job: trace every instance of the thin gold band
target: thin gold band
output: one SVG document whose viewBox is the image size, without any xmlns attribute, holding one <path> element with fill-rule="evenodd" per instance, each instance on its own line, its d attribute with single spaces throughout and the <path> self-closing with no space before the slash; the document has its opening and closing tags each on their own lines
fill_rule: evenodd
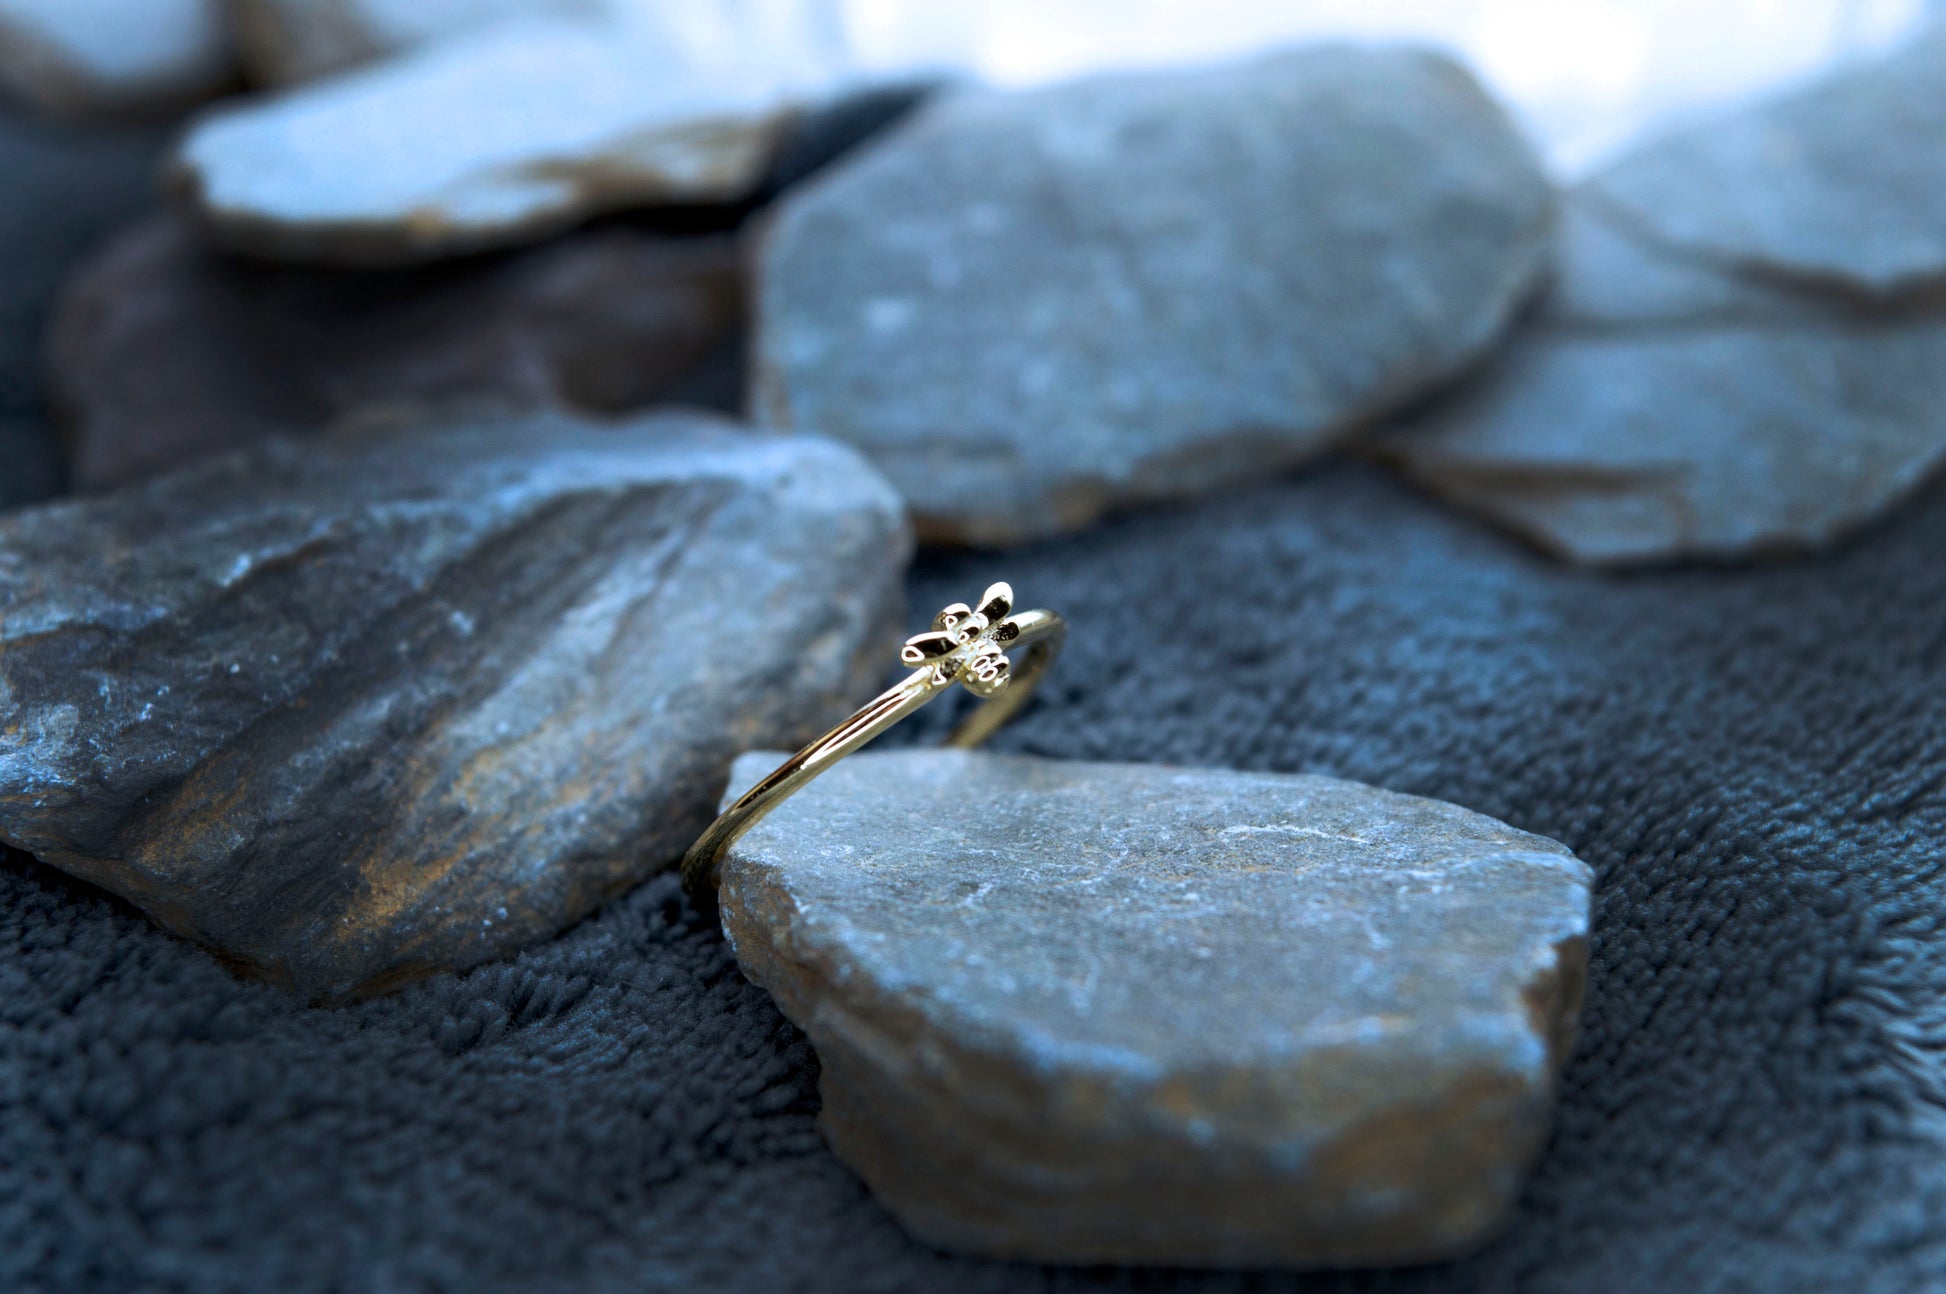
<svg viewBox="0 0 1946 1294">
<path fill-rule="evenodd" d="M 988 700 L 951 731 L 944 745 L 956 748 L 976 748 L 1023 708 L 1065 641 L 1066 623 L 1057 613 L 1040 609 L 1010 615 L 1012 593 L 1004 584 L 988 589 L 978 613 L 962 605 L 947 608 L 934 620 L 934 632 L 909 639 L 901 658 L 917 672 L 867 703 L 842 723 L 803 748 L 744 794 L 709 826 L 686 853 L 682 866 L 683 887 L 694 897 L 711 897 L 718 886 L 722 859 L 732 845 L 781 802 L 846 755 L 862 747 L 959 682 Z M 1025 647 L 1028 651 L 1017 669 L 1000 653 Z"/>
</svg>

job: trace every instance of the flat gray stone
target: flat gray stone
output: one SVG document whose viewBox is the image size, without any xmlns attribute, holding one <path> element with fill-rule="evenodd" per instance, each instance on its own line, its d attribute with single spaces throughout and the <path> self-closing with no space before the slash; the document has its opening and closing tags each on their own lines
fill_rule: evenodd
<svg viewBox="0 0 1946 1294">
<path fill-rule="evenodd" d="M 756 741 L 801 742 L 840 717 L 878 682 L 896 627 L 909 540 L 895 493 L 850 450 L 811 438 L 759 436 L 695 414 L 606 427 L 535 414 L 523 418 L 419 428 L 369 427 L 303 442 L 276 442 L 101 499 L 31 508 L 0 520 L 0 840 L 128 899 L 169 929 L 315 999 L 378 989 L 426 971 L 472 965 L 558 931 L 609 896 L 673 862 L 706 823 L 732 756 Z"/>
<path fill-rule="evenodd" d="M 510 19 L 544 16 L 577 17 L 598 16 L 616 7 L 617 0 L 228 0 L 241 56 L 253 79 L 270 85 L 309 80 L 442 40 L 474 33 Z"/>
<path fill-rule="evenodd" d="M 1697 261 L 1659 251 L 1635 238 L 1610 214 L 1591 202 L 1585 189 L 1570 190 L 1561 205 L 1557 258 L 1552 281 L 1524 322 L 1562 330 L 1613 332 L 1632 329 L 1685 328 L 1831 318 L 1831 301 L 1718 269 Z"/>
<path fill-rule="evenodd" d="M 774 812 L 728 855 L 720 894 L 723 920 L 742 966 L 810 1036 L 822 1063 L 823 1130 L 834 1149 L 915 1236 L 948 1249 L 1035 1261 L 1287 1266 L 1391 1264 L 1455 1255 L 1481 1244 L 1503 1221 L 1549 1129 L 1559 1068 L 1572 1044 L 1585 966 L 1592 872 L 1561 846 L 1451 805 L 1321 777 L 1059 761 L 968 752 L 906 751 L 851 756 Z M 731 791 L 755 782 L 779 757 L 765 754 L 737 761 Z"/>
<path fill-rule="evenodd" d="M 241 262 L 210 253 L 179 220 L 161 216 L 125 233 L 69 283 L 52 324 L 47 363 L 54 403 L 64 423 L 72 479 L 82 489 L 104 488 L 282 433 L 308 433 L 364 411 L 426 402 L 493 403 L 613 414 L 668 400 L 739 405 L 744 281 L 737 244 L 729 236 L 674 239 L 624 227 L 592 231 L 512 256 L 419 270 L 357 274 Z"/>
<path fill-rule="evenodd" d="M 1547 263 L 1553 199 L 1537 161 L 1501 110 L 1456 63 L 1416 48 L 1323 46 L 1214 69 L 1113 75 L 1025 93 L 971 93 L 947 98 L 782 201 L 761 258 L 754 405 L 768 422 L 826 433 L 861 447 L 905 492 L 924 535 L 980 543 L 1013 543 L 1084 526 L 1113 505 L 1201 492 L 1295 464 L 1337 443 L 1368 419 L 1455 375 L 1493 344 Z"/>
<path fill-rule="evenodd" d="M 1830 545 L 1894 506 L 1946 464 L 1946 310 L 1850 307 L 1657 252 L 1601 220 L 1588 203 L 1575 199 L 1557 289 L 1489 370 L 1379 442 L 1380 453 L 1426 487 L 1525 536 L 1562 558 L 1590 564 L 1628 565 L 1684 559 L 1730 560 L 1811 551 Z"/>
<path fill-rule="evenodd" d="M 98 116 L 179 107 L 221 90 L 235 79 L 233 52 L 221 0 L 0 0 L 0 93 L 46 112 L 69 116 Z"/>
<path fill-rule="evenodd" d="M 607 23 L 537 20 L 501 25 L 340 76 L 212 112 L 191 129 L 169 166 L 169 180 L 182 205 L 215 240 L 232 248 L 276 259 L 357 264 L 401 264 L 536 240 L 602 212 L 635 207 L 735 200 L 754 190 L 801 96 L 801 89 L 771 68 L 684 67 L 674 53 L 640 29 Z"/>
<path fill-rule="evenodd" d="M 1791 93 L 1679 130 L 1641 145 L 1589 184 L 1590 195 L 1660 242 L 1765 274 L 1834 286 L 1866 297 L 1885 297 L 1946 282 L 1946 33 L 1930 31 L 1889 56 L 1840 71 Z"/>
</svg>

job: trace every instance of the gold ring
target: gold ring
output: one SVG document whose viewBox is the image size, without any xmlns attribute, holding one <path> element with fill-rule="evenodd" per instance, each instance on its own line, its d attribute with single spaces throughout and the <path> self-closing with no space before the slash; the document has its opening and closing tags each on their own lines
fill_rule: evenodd
<svg viewBox="0 0 1946 1294">
<path fill-rule="evenodd" d="M 996 583 L 986 591 L 977 610 L 962 603 L 946 607 L 934 618 L 931 631 L 907 639 L 899 659 L 915 673 L 866 704 L 834 729 L 810 743 L 745 793 L 709 826 L 686 853 L 682 866 L 683 887 L 694 897 L 712 896 L 717 888 L 722 857 L 731 846 L 777 805 L 844 756 L 860 748 L 958 682 L 986 702 L 948 735 L 946 746 L 966 749 L 980 745 L 1023 707 L 1057 655 L 1065 637 L 1065 620 L 1047 609 L 1013 613 L 1013 591 L 1007 583 Z M 1018 670 L 1013 667 L 1006 653 L 1021 648 L 1029 649 Z"/>
</svg>

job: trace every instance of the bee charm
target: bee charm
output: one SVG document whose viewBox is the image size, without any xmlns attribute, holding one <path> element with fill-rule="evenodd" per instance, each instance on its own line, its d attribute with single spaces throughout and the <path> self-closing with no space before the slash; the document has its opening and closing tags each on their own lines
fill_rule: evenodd
<svg viewBox="0 0 1946 1294">
<path fill-rule="evenodd" d="M 901 651 L 901 662 L 911 669 L 933 668 L 942 684 L 957 681 L 982 699 L 999 695 L 1009 682 L 1011 665 L 1005 653 L 1008 645 L 1020 637 L 1021 627 L 1011 616 L 1014 592 L 1004 581 L 987 588 L 977 609 L 960 602 L 946 607 L 935 616 L 932 630 L 909 638 Z"/>
</svg>

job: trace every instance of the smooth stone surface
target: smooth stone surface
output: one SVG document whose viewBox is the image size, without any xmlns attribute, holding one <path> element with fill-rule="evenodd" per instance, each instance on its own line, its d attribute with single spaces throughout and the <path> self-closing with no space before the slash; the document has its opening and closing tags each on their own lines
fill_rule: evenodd
<svg viewBox="0 0 1946 1294">
<path fill-rule="evenodd" d="M 736 200 L 755 189 L 801 95 L 788 77 L 764 68 L 694 68 L 640 30 L 600 23 L 539 20 L 506 24 L 283 94 L 213 111 L 191 129 L 169 167 L 170 186 L 209 235 L 232 248 L 276 259 L 358 264 L 402 264 L 535 240 L 599 213 L 632 207 Z"/>
<path fill-rule="evenodd" d="M 1210 70 L 1121 74 L 1025 93 L 969 93 L 942 100 L 781 203 L 762 256 L 753 404 L 765 421 L 827 433 L 861 447 L 907 495 L 923 535 L 986 544 L 1022 541 L 1084 526 L 1114 505 L 1202 492 L 1297 463 L 1340 441 L 1365 420 L 1456 374 L 1491 346 L 1547 262 L 1553 198 L 1536 161 L 1502 111 L 1450 60 L 1415 48 L 1322 46 Z"/>
<path fill-rule="evenodd" d="M 71 116 L 142 111 L 183 105 L 219 91 L 234 79 L 233 53 L 221 0 L 0 0 L 0 92 L 41 110 Z"/>
<path fill-rule="evenodd" d="M 0 109 L 0 273 L 0 509 L 49 497 L 60 488 L 63 475 L 57 439 L 43 398 L 42 343 L 48 314 L 63 281 L 106 234 L 150 204 L 153 159 L 164 143 L 158 132 L 148 128 L 85 129 L 25 120 Z"/>
<path fill-rule="evenodd" d="M 1816 550 L 1838 541 L 1899 503 L 1946 464 L 1946 309 L 1870 310 L 1777 288 L 1658 253 L 1576 203 L 1565 244 L 1567 260 L 1554 294 L 1490 369 L 1378 444 L 1380 452 L 1418 482 L 1572 561 L 1624 565 L 1684 559 L 1737 559 Z"/>
<path fill-rule="evenodd" d="M 1592 872 L 1563 846 L 1451 805 L 1329 778 L 925 750 L 853 755 L 773 812 L 726 859 L 721 917 L 743 968 L 809 1036 L 821 1060 L 824 1134 L 914 1236 L 952 1250 L 1045 1262 L 1287 1266 L 1415 1262 L 1470 1251 L 1502 1225 L 1549 1128 L 1560 1067 L 1571 1047 L 1584 980 Z M 776 754 L 740 758 L 730 781 L 738 791 L 775 766 Z"/>
<path fill-rule="evenodd" d="M 252 78 L 260 83 L 279 84 L 308 80 L 441 40 L 470 34 L 508 20 L 538 16 L 580 17 L 600 15 L 615 6 L 615 0 L 228 0 L 241 57 Z"/>
<path fill-rule="evenodd" d="M 69 284 L 53 323 L 48 351 L 52 397 L 65 426 L 71 479 L 84 490 L 114 485 L 283 432 L 307 433 L 369 408 L 430 401 L 483 401 L 614 414 L 669 400 L 734 408 L 738 404 L 744 280 L 737 243 L 727 236 L 674 239 L 630 228 L 606 228 L 505 258 L 411 271 L 353 274 L 242 262 L 212 254 L 176 218 L 160 217 L 125 233 Z"/>
<path fill-rule="evenodd" d="M 705 823 L 732 755 L 758 741 L 800 742 L 843 715 L 878 678 L 899 617 L 899 583 L 910 546 L 895 494 L 849 450 L 810 438 L 760 437 L 697 414 L 606 427 L 538 416 L 409 430 L 383 426 L 236 455 L 101 499 L 33 508 L 0 522 L 0 840 L 130 900 L 167 928 L 314 999 L 377 989 L 430 970 L 472 965 L 551 934 L 675 859 Z"/>
<path fill-rule="evenodd" d="M 1929 32 L 1893 54 L 1825 77 L 1795 92 L 1675 131 L 1635 149 L 1589 184 L 1590 194 L 1654 239 L 1734 266 L 1881 298 L 1946 281 L 1946 31 Z"/>
</svg>

